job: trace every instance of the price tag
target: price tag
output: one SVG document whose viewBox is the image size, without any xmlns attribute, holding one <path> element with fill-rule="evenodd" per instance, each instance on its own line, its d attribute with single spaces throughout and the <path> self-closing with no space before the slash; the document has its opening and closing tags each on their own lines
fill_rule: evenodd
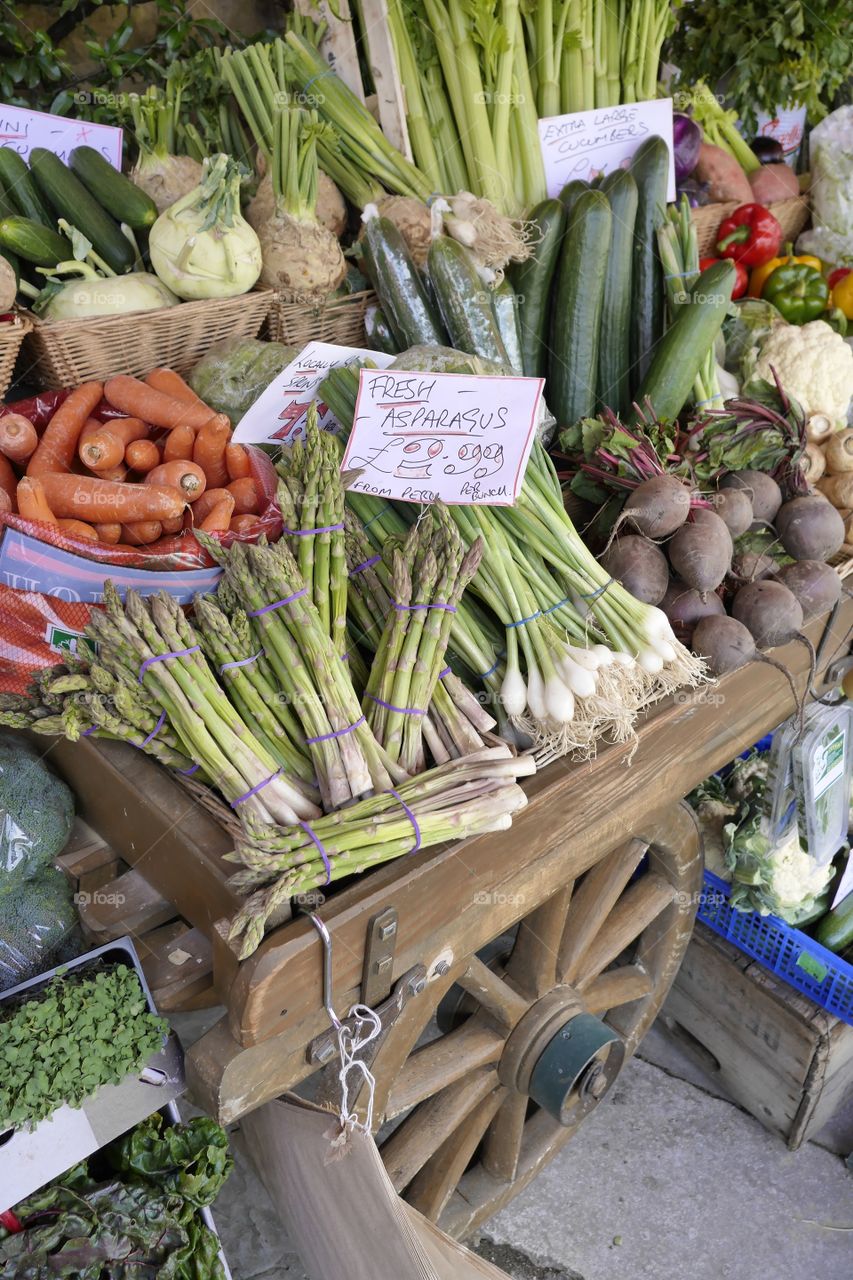
<svg viewBox="0 0 853 1280">
<path fill-rule="evenodd" d="M 541 119 L 537 122 L 549 197 L 557 197 L 565 184 L 574 179 L 590 181 L 600 174 L 608 174 L 620 168 L 626 168 L 634 154 L 645 139 L 654 135 L 662 137 L 668 146 L 670 155 L 667 200 L 674 201 L 676 196 L 673 145 L 673 99 L 658 99 L 652 101 L 597 109 Z"/>
<path fill-rule="evenodd" d="M 512 505 L 518 497 L 534 436 L 544 380 L 535 378 L 361 370 L 354 425 L 340 469 L 361 472 L 350 486 L 356 492 L 426 504 L 438 498 L 450 504 Z"/>
<path fill-rule="evenodd" d="M 32 148 L 41 147 L 54 153 L 66 163 L 72 150 L 76 147 L 86 145 L 96 150 L 117 169 L 121 169 L 123 132 L 121 128 L 58 116 L 0 103 L 0 145 L 10 147 L 27 160 Z"/>
<path fill-rule="evenodd" d="M 383 369 L 393 362 L 394 356 L 384 353 L 316 341 L 306 345 L 300 353 L 267 388 L 243 417 L 233 433 L 233 441 L 240 443 L 265 443 L 288 444 L 304 436 L 307 412 L 329 370 L 350 365 L 360 360 L 369 359 Z M 321 400 L 318 405 L 318 423 L 324 430 L 335 431 L 340 426 L 328 408 Z"/>
</svg>

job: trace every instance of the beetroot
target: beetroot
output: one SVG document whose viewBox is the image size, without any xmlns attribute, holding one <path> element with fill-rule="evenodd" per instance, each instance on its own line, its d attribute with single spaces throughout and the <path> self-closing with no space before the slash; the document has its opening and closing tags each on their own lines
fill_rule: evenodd
<svg viewBox="0 0 853 1280">
<path fill-rule="evenodd" d="M 745 470 L 729 474 L 724 477 L 720 487 L 725 490 L 733 488 L 745 490 L 752 500 L 755 526 L 760 527 L 773 522 L 782 502 L 782 492 L 775 480 L 765 472 L 750 470 Z"/>
<path fill-rule="evenodd" d="M 703 594 L 689 587 L 678 578 L 671 582 L 659 605 L 668 618 L 677 638 L 687 646 L 691 645 L 695 628 L 703 618 L 725 614 L 723 602 L 718 595 L 713 592 Z"/>
<path fill-rule="evenodd" d="M 800 560 L 781 569 L 778 574 L 778 580 L 790 590 L 801 606 L 805 621 L 829 611 L 840 600 L 842 589 L 842 581 L 836 570 L 822 561 Z"/>
<path fill-rule="evenodd" d="M 671 538 L 667 547 L 670 563 L 677 574 L 689 586 L 703 593 L 714 590 L 723 580 L 730 567 L 733 549 L 731 535 L 721 518 L 712 512 L 703 509 L 701 517 L 684 524 Z"/>
<path fill-rule="evenodd" d="M 603 555 L 601 561 L 610 575 L 621 583 L 636 599 L 656 606 L 663 598 L 669 582 L 669 569 L 665 554 L 652 542 L 641 535 L 620 536 Z"/>
<path fill-rule="evenodd" d="M 620 522 L 628 522 L 641 533 L 651 538 L 664 538 L 675 532 L 686 520 L 690 507 L 690 494 L 683 482 L 670 475 L 660 475 L 641 482 L 630 495 L 620 517 Z"/>
<path fill-rule="evenodd" d="M 746 490 L 735 488 L 719 489 L 712 497 L 715 512 L 723 520 L 733 538 L 738 537 L 749 529 L 754 519 L 754 510 L 750 495 Z"/>
<path fill-rule="evenodd" d="M 844 541 L 845 531 L 843 518 L 827 499 L 819 495 L 809 495 L 794 498 L 783 505 L 776 516 L 776 528 L 784 548 L 795 560 L 826 561 L 839 551 Z"/>
<path fill-rule="evenodd" d="M 803 610 L 792 592 L 780 582 L 769 580 L 762 580 L 742 586 L 733 600 L 732 611 L 734 618 L 743 623 L 752 635 L 758 649 L 772 648 L 789 642 L 799 634 L 803 621 Z"/>
<path fill-rule="evenodd" d="M 700 620 L 693 632 L 692 650 L 705 659 L 711 672 L 715 675 L 721 675 L 735 670 L 756 658 L 755 642 L 748 628 L 734 618 L 724 615 L 708 617 Z"/>
</svg>

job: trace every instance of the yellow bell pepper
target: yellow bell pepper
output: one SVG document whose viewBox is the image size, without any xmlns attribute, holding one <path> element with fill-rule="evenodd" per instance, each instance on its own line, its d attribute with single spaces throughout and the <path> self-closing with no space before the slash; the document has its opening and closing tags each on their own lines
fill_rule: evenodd
<svg viewBox="0 0 853 1280">
<path fill-rule="evenodd" d="M 848 320 L 853 320 L 853 269 L 834 285 L 831 295 L 832 305 L 840 309 Z"/>
<path fill-rule="evenodd" d="M 812 255 L 806 255 L 794 256 L 792 243 L 785 246 L 787 251 L 786 255 L 775 258 L 759 267 L 754 268 L 750 275 L 748 296 L 752 298 L 760 298 L 765 284 L 768 278 L 777 267 L 790 263 L 801 264 L 807 264 L 822 273 L 824 264 L 820 259 Z"/>
</svg>

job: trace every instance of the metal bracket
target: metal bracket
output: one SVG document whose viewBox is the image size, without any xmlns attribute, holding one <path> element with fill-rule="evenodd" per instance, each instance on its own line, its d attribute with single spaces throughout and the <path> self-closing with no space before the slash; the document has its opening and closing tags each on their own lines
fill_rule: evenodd
<svg viewBox="0 0 853 1280">
<path fill-rule="evenodd" d="M 387 998 L 392 988 L 393 962 L 398 930 L 398 913 L 394 907 L 389 907 L 374 915 L 368 922 L 361 990 L 361 1002 L 374 1009 Z"/>
<path fill-rule="evenodd" d="M 426 988 L 427 970 L 423 964 L 418 964 L 404 974 L 395 985 L 393 991 L 386 1000 L 372 1007 L 381 1020 L 383 1033 L 392 1025 L 410 999 L 422 992 Z M 321 1066 L 327 1064 L 338 1054 L 338 1040 L 337 1031 L 330 1029 L 316 1037 L 309 1044 L 306 1051 L 306 1059 L 312 1066 Z M 342 1026 L 354 1028 L 354 1019 L 344 1019 Z"/>
<path fill-rule="evenodd" d="M 832 662 L 824 674 L 824 682 L 832 686 L 839 684 L 853 667 L 853 655 L 850 655 Z"/>
</svg>

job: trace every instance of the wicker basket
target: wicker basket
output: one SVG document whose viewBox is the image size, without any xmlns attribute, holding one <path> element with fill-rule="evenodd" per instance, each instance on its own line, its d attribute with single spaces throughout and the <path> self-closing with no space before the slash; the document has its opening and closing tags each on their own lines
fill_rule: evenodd
<svg viewBox="0 0 853 1280">
<path fill-rule="evenodd" d="M 714 256 L 718 230 L 721 222 L 743 203 L 735 201 L 702 206 L 692 210 L 692 217 L 696 230 L 700 257 Z M 805 227 L 810 215 L 807 193 L 774 203 L 768 206 L 781 225 L 783 232 L 783 242 L 793 242 Z"/>
<path fill-rule="evenodd" d="M 377 301 L 376 294 L 370 290 L 364 290 L 345 296 L 332 298 L 312 307 L 305 304 L 284 302 L 280 294 L 270 291 L 271 305 L 269 310 L 268 335 L 271 340 L 300 348 L 312 341 L 321 341 L 346 346 L 365 347 L 364 317 L 368 305 Z"/>
<path fill-rule="evenodd" d="M 13 318 L 10 322 L 0 324 L 0 396 L 4 395 L 12 380 L 16 362 L 23 340 L 33 327 L 29 318 L 19 313 L 15 313 Z"/>
<path fill-rule="evenodd" d="M 27 337 L 25 350 L 33 366 L 33 379 L 41 389 L 61 388 L 122 373 L 140 376 L 161 365 L 184 371 L 196 363 L 214 343 L 230 337 L 256 337 L 267 318 L 270 302 L 269 291 L 258 290 L 232 298 L 189 302 L 155 311 L 45 323 L 33 317 L 32 331 Z"/>
</svg>

